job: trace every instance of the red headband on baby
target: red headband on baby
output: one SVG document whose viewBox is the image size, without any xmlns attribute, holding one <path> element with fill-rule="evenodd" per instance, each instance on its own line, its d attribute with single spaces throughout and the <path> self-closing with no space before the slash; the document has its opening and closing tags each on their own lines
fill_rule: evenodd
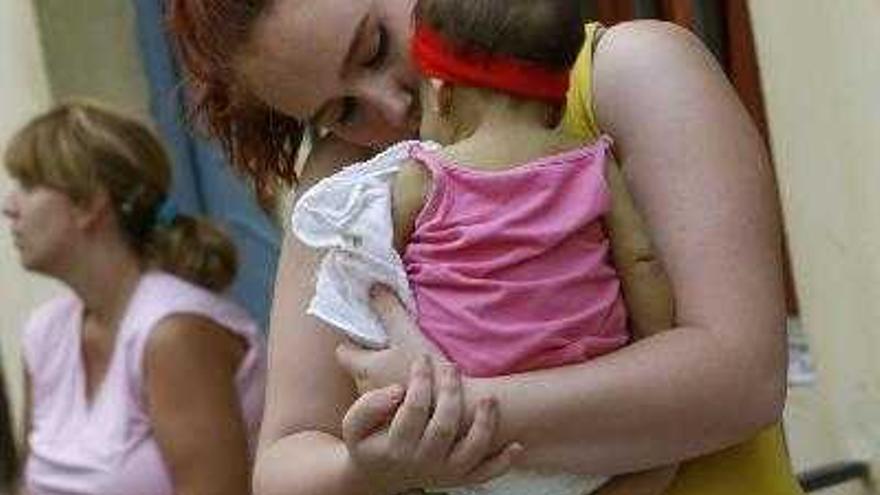
<svg viewBox="0 0 880 495">
<path fill-rule="evenodd" d="M 467 86 L 497 89 L 514 95 L 556 103 L 564 102 L 569 86 L 569 70 L 551 70 L 530 62 L 506 56 L 489 54 L 482 51 L 457 49 L 439 33 L 423 23 L 418 24 L 411 45 L 412 56 L 417 66 L 426 77 L 435 78 L 448 82 Z"/>
</svg>

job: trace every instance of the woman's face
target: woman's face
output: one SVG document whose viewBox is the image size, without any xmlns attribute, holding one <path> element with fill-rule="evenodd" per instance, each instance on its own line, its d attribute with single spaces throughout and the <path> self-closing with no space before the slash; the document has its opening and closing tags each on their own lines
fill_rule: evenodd
<svg viewBox="0 0 880 495">
<path fill-rule="evenodd" d="M 22 265 L 27 269 L 49 274 L 56 272 L 56 268 L 62 265 L 71 251 L 72 244 L 78 236 L 77 217 L 81 209 L 65 194 L 43 186 L 16 187 L 3 199 L 2 212 L 9 222 L 14 244 L 19 254 Z"/>
<path fill-rule="evenodd" d="M 414 0 L 276 0 L 254 26 L 250 39 L 235 59 L 234 64 L 246 87 L 264 103 L 287 115 L 329 130 L 346 140 L 360 145 L 383 146 L 403 138 L 415 135 L 419 124 L 419 78 L 409 62 L 409 40 L 412 33 L 411 18 Z"/>
</svg>

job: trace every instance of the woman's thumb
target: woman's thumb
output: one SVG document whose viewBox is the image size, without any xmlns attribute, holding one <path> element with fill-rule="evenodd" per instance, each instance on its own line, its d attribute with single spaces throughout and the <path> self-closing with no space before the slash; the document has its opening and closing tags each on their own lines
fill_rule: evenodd
<svg viewBox="0 0 880 495">
<path fill-rule="evenodd" d="M 368 392 L 355 401 L 346 413 L 343 419 L 342 426 L 343 439 L 348 444 L 356 443 L 366 438 L 386 425 L 393 416 L 405 394 L 404 389 L 401 385 L 392 385 L 381 389 Z"/>
</svg>

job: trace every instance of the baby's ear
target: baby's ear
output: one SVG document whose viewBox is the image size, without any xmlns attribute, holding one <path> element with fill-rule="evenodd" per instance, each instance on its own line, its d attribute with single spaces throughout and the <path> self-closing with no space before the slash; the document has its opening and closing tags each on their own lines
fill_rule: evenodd
<svg viewBox="0 0 880 495">
<path fill-rule="evenodd" d="M 453 84 L 436 78 L 430 78 L 428 86 L 431 93 L 431 100 L 434 107 L 431 109 L 444 118 L 449 116 L 453 109 Z"/>
</svg>

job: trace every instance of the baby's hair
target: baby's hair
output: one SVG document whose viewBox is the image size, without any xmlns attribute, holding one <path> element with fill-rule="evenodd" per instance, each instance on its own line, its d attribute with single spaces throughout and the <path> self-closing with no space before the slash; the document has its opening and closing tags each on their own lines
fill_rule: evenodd
<svg viewBox="0 0 880 495">
<path fill-rule="evenodd" d="M 491 54 L 503 55 L 534 63 L 550 69 L 566 70 L 573 66 L 582 47 L 585 38 L 582 2 L 575 0 L 418 0 L 414 11 L 415 23 L 423 23 L 438 32 L 451 43 L 464 51 L 477 50 Z"/>
</svg>

